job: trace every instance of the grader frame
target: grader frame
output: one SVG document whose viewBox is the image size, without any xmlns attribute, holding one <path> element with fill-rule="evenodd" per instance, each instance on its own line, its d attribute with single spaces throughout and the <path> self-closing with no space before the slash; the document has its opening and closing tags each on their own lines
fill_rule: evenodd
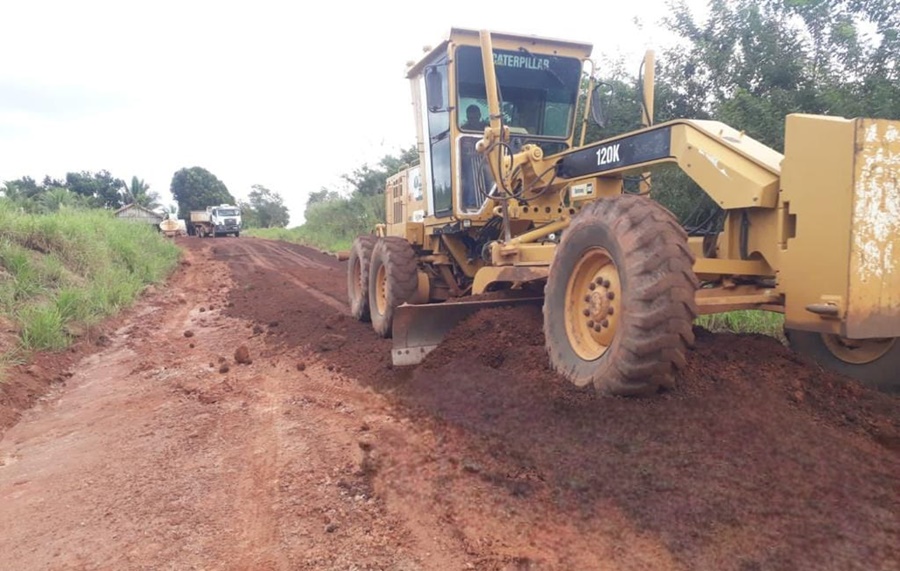
<svg viewBox="0 0 900 571">
<path fill-rule="evenodd" d="M 575 101 L 581 81 L 567 93 L 560 86 L 571 74 L 569 59 L 589 63 L 589 44 L 453 28 L 448 38 L 409 69 L 419 142 L 420 164 L 390 178 L 386 190 L 387 221 L 371 236 L 360 237 L 351 253 L 348 286 L 355 317 L 372 320 L 378 333 L 394 338 L 393 361 L 398 365 L 418 363 L 456 321 L 489 304 L 543 300 L 548 354 L 554 367 L 578 385 L 592 384 L 604 393 L 644 394 L 669 385 L 693 338 L 689 326 L 696 315 L 746 308 L 782 312 L 791 343 L 823 364 L 883 388 L 897 389 L 896 367 L 900 365 L 900 135 L 900 122 L 794 114 L 786 118 L 784 155 L 717 121 L 680 120 L 653 125 L 653 55 L 645 61 L 643 129 L 587 145 L 575 144 Z M 644 195 L 652 194 L 648 171 L 662 163 L 676 163 L 725 213 L 722 229 L 702 237 L 688 237 L 664 208 Z M 462 104 L 481 94 L 490 119 L 481 132 L 465 131 Z M 529 119 L 515 121 L 503 92 L 524 93 L 535 85 L 545 107 L 521 97 L 519 107 Z M 638 197 L 624 194 L 626 176 L 642 176 Z M 546 118 L 561 108 L 568 114 L 565 133 Z M 510 295 L 487 301 L 458 301 L 500 290 Z M 481 61 L 483 87 L 472 89 L 476 55 Z"/>
</svg>

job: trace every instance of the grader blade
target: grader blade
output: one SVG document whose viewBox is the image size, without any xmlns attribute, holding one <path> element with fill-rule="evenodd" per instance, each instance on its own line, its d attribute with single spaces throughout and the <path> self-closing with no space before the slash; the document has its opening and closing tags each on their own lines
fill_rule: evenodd
<svg viewBox="0 0 900 571">
<path fill-rule="evenodd" d="M 489 308 L 527 304 L 541 304 L 543 297 L 518 297 L 490 300 L 409 305 L 405 304 L 396 308 L 392 327 L 393 348 L 392 353 L 392 362 L 394 366 L 406 366 L 415 365 L 423 361 L 426 355 L 438 346 L 448 332 L 462 320 L 480 310 Z"/>
</svg>

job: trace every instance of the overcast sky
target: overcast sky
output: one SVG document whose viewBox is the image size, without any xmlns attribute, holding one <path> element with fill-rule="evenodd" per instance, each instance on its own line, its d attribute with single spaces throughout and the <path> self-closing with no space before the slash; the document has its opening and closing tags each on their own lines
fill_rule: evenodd
<svg viewBox="0 0 900 571">
<path fill-rule="evenodd" d="M 62 178 L 66 172 L 107 170 L 128 182 L 133 175 L 143 178 L 168 203 L 171 176 L 182 167 L 202 166 L 218 176 L 235 196 L 243 199 L 256 183 L 282 194 L 291 211 L 291 225 L 300 224 L 308 193 L 324 186 L 340 189 L 340 175 L 416 142 L 404 64 L 421 56 L 423 46 L 439 44 L 452 27 L 506 31 L 593 43 L 595 60 L 620 55 L 637 70 L 644 49 L 661 49 L 673 39 L 656 25 L 666 14 L 666 0 L 645 0 L 548 3 L 532 12 L 512 3 L 463 0 L 445 3 L 433 0 L 372 2 L 332 0 L 315 4 L 265 0 L 237 3 L 186 0 L 143 2 L 86 0 L 58 1 L 3 1 L 0 11 L 0 182 L 28 175 L 40 181 L 46 175 Z"/>
</svg>

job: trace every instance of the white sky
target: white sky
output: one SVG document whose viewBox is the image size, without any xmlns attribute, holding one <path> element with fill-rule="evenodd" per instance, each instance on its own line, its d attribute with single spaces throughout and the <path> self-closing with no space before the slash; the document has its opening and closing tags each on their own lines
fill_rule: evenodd
<svg viewBox="0 0 900 571">
<path fill-rule="evenodd" d="M 66 172 L 107 170 L 127 182 L 136 174 L 169 203 L 171 175 L 183 167 L 202 166 L 217 176 L 237 198 L 244 198 L 255 183 L 280 193 L 291 211 L 291 225 L 300 224 L 308 193 L 323 187 L 341 188 L 340 175 L 415 143 L 405 63 L 421 57 L 423 46 L 439 44 L 452 27 L 497 30 L 593 43 L 595 59 L 623 57 L 636 71 L 645 48 L 663 49 L 672 39 L 655 25 L 667 14 L 666 0 L 533 2 L 534 12 L 514 3 L 461 0 L 446 3 L 426 0 L 377 2 L 332 0 L 318 3 L 263 0 L 239 3 L 188 0 L 143 2 L 89 0 L 45 1 L 3 1 L 0 10 L 0 182 L 30 175 L 40 182 L 45 175 L 63 179 Z"/>
</svg>

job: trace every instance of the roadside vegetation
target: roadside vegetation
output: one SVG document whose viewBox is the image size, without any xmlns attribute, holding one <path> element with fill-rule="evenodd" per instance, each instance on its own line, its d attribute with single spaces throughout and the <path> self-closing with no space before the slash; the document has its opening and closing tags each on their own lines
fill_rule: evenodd
<svg viewBox="0 0 900 571">
<path fill-rule="evenodd" d="M 289 241 L 299 243 L 329 252 L 348 250 L 357 235 L 374 232 L 375 225 L 384 221 L 384 194 L 367 196 L 356 194 L 347 198 L 339 197 L 309 203 L 305 211 L 306 221 L 303 225 L 289 229 L 281 228 L 251 229 L 246 234 L 263 238 Z"/>
<path fill-rule="evenodd" d="M 744 310 L 701 316 L 696 319 L 696 324 L 712 332 L 756 333 L 770 336 L 786 342 L 783 329 L 784 319 L 782 314 L 773 312 L 754 310 Z"/>
<path fill-rule="evenodd" d="M 163 281 L 174 267 L 179 257 L 179 250 L 148 225 L 131 223 L 117 219 L 107 210 L 62 207 L 48 213 L 28 213 L 9 199 L 0 199 L 0 314 L 5 328 L 16 332 L 17 338 L 13 346 L 5 346 L 7 361 L 25 359 L 30 351 L 62 349 L 100 320 L 131 304 L 145 286 Z"/>
<path fill-rule="evenodd" d="M 49 176 L 37 180 L 28 176 L 0 182 L 0 384 L 4 381 L 3 366 L 28 362 L 32 352 L 61 350 L 79 338 L 91 335 L 93 328 L 105 318 L 132 304 L 148 285 L 164 282 L 180 259 L 180 249 L 161 235 L 155 225 L 115 218 L 115 211 L 127 205 L 138 205 L 161 216 L 188 218 L 189 211 L 227 202 L 241 207 L 247 227 L 284 227 L 290 218 L 281 196 L 261 185 L 253 185 L 246 201 L 236 200 L 223 183 L 205 168 L 191 167 L 175 172 L 170 188 L 176 204 L 163 205 L 161 198 L 143 179 L 133 175 L 129 183 L 106 170 L 69 172 L 62 179 Z"/>
</svg>

